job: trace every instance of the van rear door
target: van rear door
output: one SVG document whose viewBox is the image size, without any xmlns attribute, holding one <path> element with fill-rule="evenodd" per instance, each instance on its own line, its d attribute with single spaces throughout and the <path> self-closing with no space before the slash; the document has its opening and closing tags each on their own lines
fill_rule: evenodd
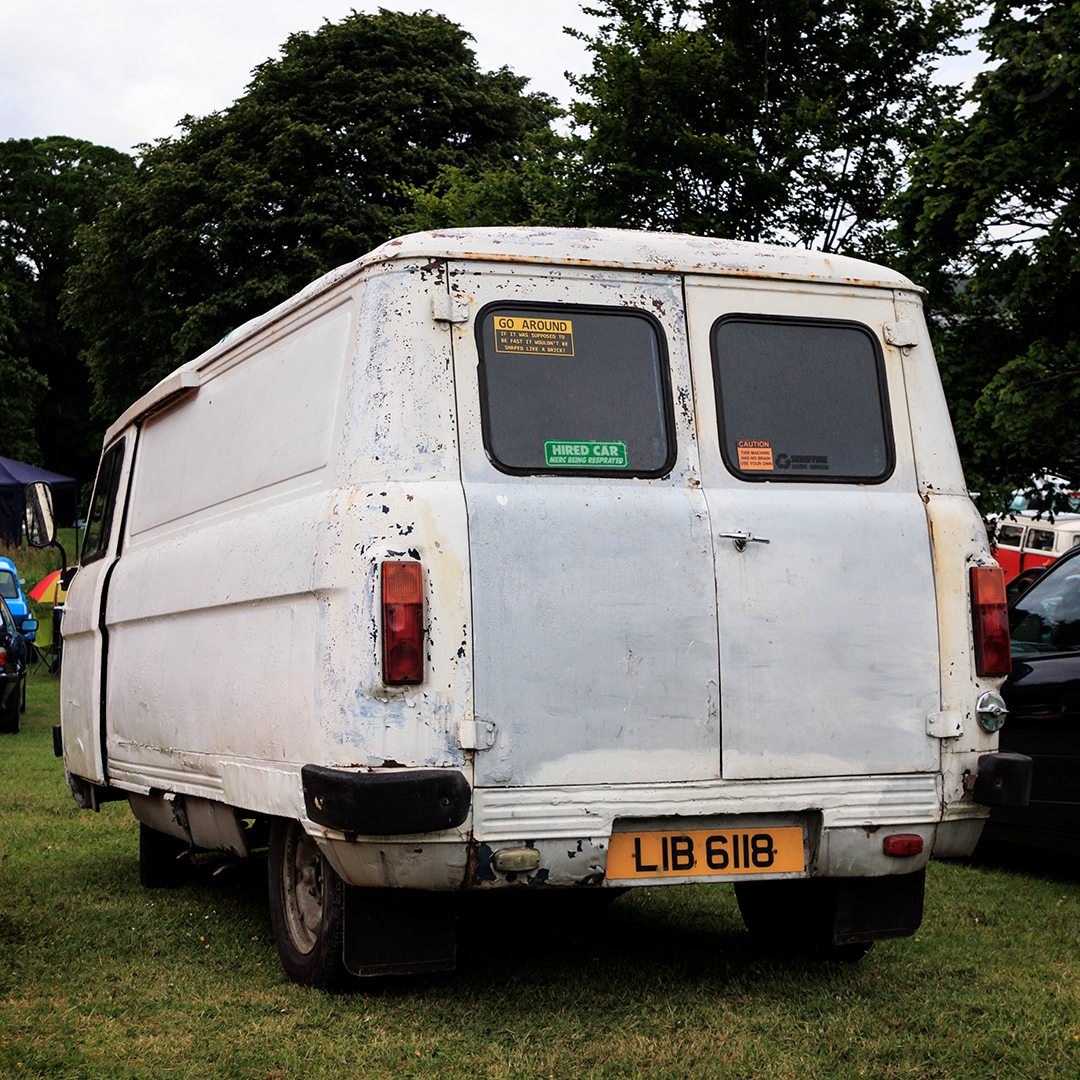
<svg viewBox="0 0 1080 1080">
<path fill-rule="evenodd" d="M 464 263 L 451 266 L 451 292 L 469 300 L 469 321 L 455 326 L 454 353 L 463 481 L 468 513 L 474 633 L 473 652 L 476 719 L 492 743 L 475 757 L 477 787 L 680 781 L 719 776 L 717 640 L 711 537 L 700 483 L 681 292 L 677 276 Z"/>
<path fill-rule="evenodd" d="M 939 744 L 927 734 L 927 715 L 941 708 L 934 574 L 926 514 L 917 487 L 899 350 L 884 343 L 883 326 L 894 317 L 892 293 L 880 290 L 797 283 L 687 277 L 687 306 L 700 417 L 702 472 L 714 532 L 720 640 L 722 761 L 724 778 L 772 778 L 933 771 L 939 767 Z"/>
</svg>

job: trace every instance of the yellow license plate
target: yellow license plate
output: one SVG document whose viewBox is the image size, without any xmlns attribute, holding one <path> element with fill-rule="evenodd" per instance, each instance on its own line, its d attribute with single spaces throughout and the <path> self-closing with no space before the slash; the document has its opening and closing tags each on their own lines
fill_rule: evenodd
<svg viewBox="0 0 1080 1080">
<path fill-rule="evenodd" d="M 803 833 L 800 827 L 697 830 L 681 832 L 616 832 L 610 838 L 606 875 L 609 880 L 624 879 L 691 876 L 713 876 L 801 872 L 805 869 Z"/>
</svg>

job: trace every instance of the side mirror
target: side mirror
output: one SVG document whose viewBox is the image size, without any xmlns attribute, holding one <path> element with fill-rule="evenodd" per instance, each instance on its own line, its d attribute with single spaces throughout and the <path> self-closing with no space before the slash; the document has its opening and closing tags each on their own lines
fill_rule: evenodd
<svg viewBox="0 0 1080 1080">
<path fill-rule="evenodd" d="M 26 486 L 24 490 L 24 514 L 27 538 L 30 545 L 37 548 L 52 546 L 56 536 L 55 519 L 51 486 L 46 482 L 37 482 Z"/>
<path fill-rule="evenodd" d="M 35 640 L 36 634 L 38 627 L 38 620 L 31 618 L 24 618 L 21 625 L 20 630 L 21 634 L 29 641 Z"/>
</svg>

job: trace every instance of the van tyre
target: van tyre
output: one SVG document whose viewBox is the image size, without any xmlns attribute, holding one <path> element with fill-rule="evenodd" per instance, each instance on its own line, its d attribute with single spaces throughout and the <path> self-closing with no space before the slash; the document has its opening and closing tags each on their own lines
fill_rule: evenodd
<svg viewBox="0 0 1080 1080">
<path fill-rule="evenodd" d="M 147 888 L 174 888 L 184 884 L 189 879 L 191 868 L 190 847 L 187 841 L 154 829 L 140 822 L 140 883 Z"/>
<path fill-rule="evenodd" d="M 298 821 L 275 819 L 270 830 L 268 876 L 270 917 L 282 967 L 292 982 L 322 989 L 340 989 L 350 980 L 343 961 L 343 882 L 326 860 L 315 841 L 309 836 Z"/>
</svg>

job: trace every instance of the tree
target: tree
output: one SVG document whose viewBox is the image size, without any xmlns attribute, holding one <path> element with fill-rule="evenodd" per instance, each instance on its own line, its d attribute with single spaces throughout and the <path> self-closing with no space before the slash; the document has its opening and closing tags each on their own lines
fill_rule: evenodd
<svg viewBox="0 0 1080 1080">
<path fill-rule="evenodd" d="M 931 289 L 937 352 L 970 485 L 982 490 L 987 510 L 1004 501 L 1013 488 L 1026 486 L 1033 475 L 1052 474 L 1080 483 L 1080 239 L 1080 1 L 1038 0 L 1020 7 L 998 2 L 992 9 L 981 39 L 991 67 L 977 78 L 970 96 L 974 109 L 967 118 L 950 121 L 914 161 L 911 184 L 897 204 L 899 241 L 908 247 L 908 272 Z"/>
<path fill-rule="evenodd" d="M 595 37 L 579 34 L 593 54 L 593 72 L 572 80 L 583 98 L 572 105 L 573 118 L 587 132 L 580 147 L 583 212 L 589 223 L 676 230 L 756 241 L 793 241 L 827 250 L 869 248 L 886 202 L 901 186 L 906 155 L 925 140 L 956 102 L 956 93 L 931 82 L 933 63 L 951 53 L 969 4 L 962 0 L 766 0 L 751 5 L 735 0 L 604 0 L 589 11 L 605 20 Z"/>
<path fill-rule="evenodd" d="M 14 323 L 4 310 L 7 298 L 6 293 L 0 293 L 0 384 L 3 388 L 3 398 L 0 407 L 0 455 L 40 466 L 43 460 L 33 424 L 33 417 L 37 403 L 48 389 L 48 381 L 31 368 L 25 358 L 11 356 L 9 351 L 15 330 Z"/>
<path fill-rule="evenodd" d="M 377 15 L 356 14 L 314 32 L 291 35 L 278 58 L 258 66 L 245 94 L 225 111 L 182 121 L 183 135 L 142 148 L 142 160 L 116 206 L 107 208 L 81 238 L 86 256 L 70 277 L 66 313 L 87 335 L 86 361 L 94 377 L 94 415 L 111 418 L 174 366 L 206 348 L 228 330 L 282 300 L 325 271 L 357 257 L 389 238 L 412 200 L 407 187 L 433 181 L 440 169 L 480 162 L 494 167 L 512 158 L 528 135 L 545 130 L 556 109 L 547 95 L 522 93 L 526 81 L 507 70 L 481 73 L 463 30 L 442 16 L 381 11 Z"/>
<path fill-rule="evenodd" d="M 528 137 L 517 154 L 507 160 L 489 166 L 482 162 L 470 167 L 455 166 L 441 167 L 435 179 L 425 184 L 409 185 L 404 189 L 412 201 L 412 207 L 401 219 L 402 227 L 410 232 L 455 227 L 515 225 L 541 227 L 579 226 L 585 223 L 580 211 L 578 194 L 574 186 L 573 142 L 548 130 Z"/>
<path fill-rule="evenodd" d="M 62 474 L 86 478 L 93 475 L 100 448 L 100 429 L 89 420 L 89 379 L 80 359 L 81 335 L 60 323 L 60 300 L 66 271 L 77 259 L 76 229 L 92 220 L 106 202 L 111 185 L 134 170 L 133 159 L 118 151 L 73 138 L 56 137 L 0 141 L 0 324 L 0 353 L 4 353 L 4 423 L 11 425 L 16 395 L 21 418 L 18 436 L 6 428 L 14 443 L 0 444 L 0 455 L 20 457 L 14 445 L 22 447 L 23 458 Z"/>
</svg>

